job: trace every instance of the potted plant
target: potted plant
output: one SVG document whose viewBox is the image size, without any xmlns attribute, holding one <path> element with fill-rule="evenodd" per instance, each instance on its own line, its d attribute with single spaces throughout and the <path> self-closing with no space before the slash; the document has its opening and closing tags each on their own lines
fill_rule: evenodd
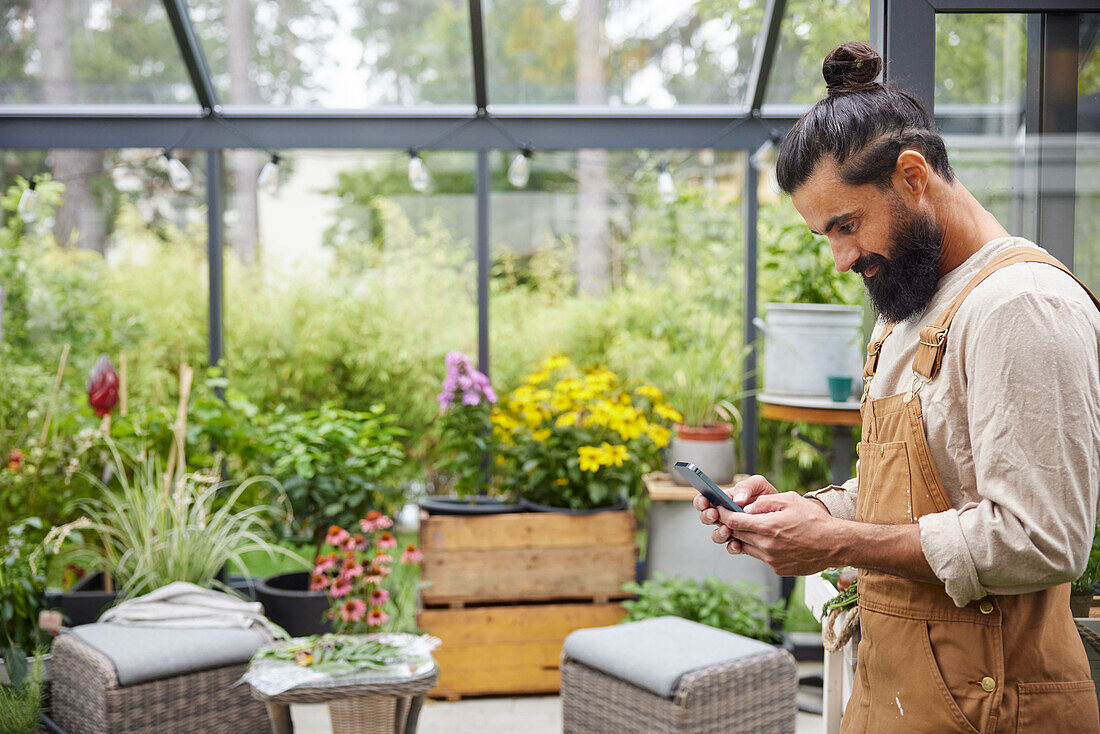
<svg viewBox="0 0 1100 734">
<path fill-rule="evenodd" d="M 736 348 L 737 338 L 733 321 L 713 315 L 670 359 L 676 367 L 672 377 L 673 384 L 667 395 L 668 400 L 683 417 L 677 424 L 668 449 L 669 466 L 681 461 L 693 463 L 719 484 L 732 482 L 736 472 L 736 452 L 732 433 L 740 428 L 741 416 L 734 402 L 738 395 L 742 360 L 748 350 Z M 686 481 L 677 472 L 669 470 L 669 474 L 677 484 L 686 485 Z"/>
<path fill-rule="evenodd" d="M 443 458 L 438 462 L 435 473 L 453 487 L 453 496 L 433 496 L 422 499 L 419 507 L 434 514 L 483 514 L 520 511 L 520 506 L 499 495 L 499 487 L 493 487 L 487 462 L 491 449 L 492 431 L 491 412 L 497 398 L 487 376 L 475 369 L 468 355 L 453 350 L 445 358 L 447 372 L 436 400 L 440 403 L 440 440 L 438 448 Z"/>
<path fill-rule="evenodd" d="M 315 411 L 292 413 L 280 409 L 264 429 L 266 450 L 270 458 L 265 468 L 283 485 L 290 508 L 286 524 L 293 539 L 313 545 L 313 557 L 319 556 L 330 525 L 351 527 L 371 509 L 391 515 L 403 504 L 403 494 L 393 484 L 392 477 L 404 467 L 405 453 L 399 441 L 405 432 L 396 424 L 396 417 L 379 405 L 364 411 L 351 411 L 325 405 Z M 319 617 L 308 627 L 301 627 L 297 616 L 281 617 L 281 610 L 290 610 L 295 605 L 308 605 L 305 619 L 314 620 L 313 610 L 325 605 L 324 592 L 310 589 L 309 569 L 278 574 L 263 579 L 257 584 L 256 594 L 271 619 L 295 634 L 311 634 L 322 629 Z"/>
<path fill-rule="evenodd" d="M 513 487 L 525 504 L 534 509 L 580 512 L 627 508 L 627 500 L 640 495 L 642 475 L 659 463 L 659 452 L 670 439 L 669 424 L 682 416 L 665 402 L 658 388 L 643 384 L 630 391 L 613 371 L 597 366 L 580 373 L 566 357 L 554 357 L 543 362 L 539 371 L 532 374 L 492 411 L 495 445 L 506 486 Z"/>
<path fill-rule="evenodd" d="M 767 238 L 763 254 L 761 281 L 762 291 L 775 301 L 765 304 L 765 319 L 753 321 L 764 334 L 763 394 L 782 399 L 831 401 L 828 377 L 851 377 L 858 386 L 864 357 L 863 318 L 861 286 L 857 279 L 840 277 L 825 238 L 812 233 L 800 222 L 780 227 L 777 237 Z"/>
<path fill-rule="evenodd" d="M 121 596 L 139 595 L 178 580 L 206 586 L 222 586 L 217 577 L 226 566 L 243 566 L 242 555 L 254 551 L 297 558 L 293 552 L 273 542 L 270 527 L 283 513 L 277 502 L 261 502 L 255 489 L 260 485 L 276 486 L 269 477 L 253 477 L 237 483 L 220 481 L 216 476 L 185 472 L 181 461 L 172 473 L 163 472 L 158 455 L 149 450 L 139 459 L 124 458 L 117 446 L 107 440 L 114 464 L 110 484 L 91 478 L 100 488 L 100 497 L 81 501 L 77 505 L 87 516 L 87 525 L 82 531 L 82 543 L 70 552 L 69 559 L 108 573 Z"/>
</svg>

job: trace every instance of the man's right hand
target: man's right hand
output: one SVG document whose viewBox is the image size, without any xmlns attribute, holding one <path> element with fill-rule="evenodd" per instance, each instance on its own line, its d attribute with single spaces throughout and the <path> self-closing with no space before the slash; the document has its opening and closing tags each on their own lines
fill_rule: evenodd
<svg viewBox="0 0 1100 734">
<path fill-rule="evenodd" d="M 705 525 L 719 525 L 712 533 L 712 541 L 719 544 L 727 544 L 727 551 L 735 554 L 740 552 L 740 544 L 737 540 L 732 538 L 729 528 L 719 523 L 718 510 L 703 495 L 699 494 L 693 499 L 693 507 L 700 512 L 700 522 Z M 771 494 L 777 494 L 778 490 L 773 486 L 761 475 L 754 475 L 738 483 L 728 490 L 724 490 L 729 497 L 740 506 L 744 508 L 751 504 L 760 496 Z"/>
</svg>

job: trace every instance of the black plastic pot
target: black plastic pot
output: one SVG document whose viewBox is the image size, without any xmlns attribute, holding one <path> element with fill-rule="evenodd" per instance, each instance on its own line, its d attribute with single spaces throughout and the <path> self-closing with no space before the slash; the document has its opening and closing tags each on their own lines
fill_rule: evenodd
<svg viewBox="0 0 1100 734">
<path fill-rule="evenodd" d="M 84 575 L 70 590 L 62 592 L 47 592 L 47 603 L 50 607 L 60 609 L 65 625 L 73 627 L 80 625 L 94 623 L 105 610 L 114 605 L 118 598 L 118 591 L 104 591 L 104 581 L 102 573 L 98 571 Z"/>
<path fill-rule="evenodd" d="M 322 617 L 329 608 L 329 600 L 324 590 L 314 591 L 309 590 L 310 571 L 298 571 L 275 575 L 260 580 L 255 589 L 257 599 L 263 606 L 266 616 L 295 637 L 326 633 L 330 631 L 330 626 Z"/>
<path fill-rule="evenodd" d="M 477 496 L 470 498 L 460 498 L 452 496 L 440 496 L 438 497 L 427 497 L 419 501 L 419 506 L 431 514 L 438 515 L 483 515 L 521 512 L 526 509 L 520 504 L 507 503 L 497 499 L 483 496 Z"/>
<path fill-rule="evenodd" d="M 530 511 L 541 512 L 550 512 L 574 515 L 587 515 L 605 512 L 619 511 L 626 510 L 628 505 L 625 498 L 621 498 L 614 504 L 609 506 L 589 509 L 577 509 L 562 507 L 549 506 L 536 503 L 526 499 L 521 498 L 520 503 L 523 508 Z"/>
</svg>

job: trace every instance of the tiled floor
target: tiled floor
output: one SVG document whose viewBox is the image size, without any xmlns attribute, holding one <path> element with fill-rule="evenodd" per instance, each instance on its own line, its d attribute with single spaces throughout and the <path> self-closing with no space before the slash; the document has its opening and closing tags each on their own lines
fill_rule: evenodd
<svg viewBox="0 0 1100 734">
<path fill-rule="evenodd" d="M 418 729 L 419 734 L 560 734 L 562 730 L 561 702 L 557 696 L 525 696 L 513 697 L 473 698 L 451 703 L 432 701 L 427 702 L 422 712 Z M 303 734 L 329 734 L 330 729 L 326 707 L 322 705 L 294 706 L 292 712 L 296 732 Z M 799 712 L 796 727 L 796 734 L 818 734 L 825 730 L 820 716 Z"/>
</svg>

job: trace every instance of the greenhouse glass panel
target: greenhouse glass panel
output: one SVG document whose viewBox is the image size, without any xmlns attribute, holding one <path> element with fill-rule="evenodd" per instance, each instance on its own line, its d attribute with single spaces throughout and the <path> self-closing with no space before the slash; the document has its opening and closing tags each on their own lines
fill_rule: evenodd
<svg viewBox="0 0 1100 734">
<path fill-rule="evenodd" d="M 159 0 L 92 0 L 36 0 L 28 3 L 5 3 L 0 15 L 0 103 L 61 105 L 82 104 L 198 104 L 163 5 Z"/>
<path fill-rule="evenodd" d="M 781 27 L 778 46 L 765 97 L 766 104 L 811 104 L 825 96 L 825 86 L 821 71 L 821 65 L 826 55 L 839 44 L 853 40 L 867 41 L 869 37 L 869 0 L 789 0 Z"/>
<path fill-rule="evenodd" d="M 935 112 L 937 125 L 943 132 L 954 172 L 971 193 L 1013 234 L 1035 237 L 1036 225 L 1037 182 L 1028 173 L 1024 112 L 1026 87 L 1027 17 L 1021 14 L 936 14 Z"/>
<path fill-rule="evenodd" d="M 212 70 L 215 86 L 223 103 L 234 105 L 268 105 L 298 107 L 351 108 L 437 104 L 471 104 L 473 92 L 469 13 L 466 0 L 286 0 L 255 0 L 227 3 L 204 0 L 188 0 L 194 24 Z"/>
<path fill-rule="evenodd" d="M 1100 290 L 1100 54 L 1097 47 L 1100 36 L 1100 13 L 1081 14 L 1081 60 L 1079 69 L 1078 100 L 1078 129 L 1077 142 L 1074 271 L 1095 291 Z"/>
<path fill-rule="evenodd" d="M 753 60 L 753 47 L 762 22 L 764 0 L 743 0 L 733 3 L 696 2 L 689 0 L 489 0 L 485 2 L 486 49 L 489 101 L 495 104 L 577 104 L 587 106 L 633 106 L 663 108 L 695 104 L 742 105 Z"/>
</svg>

